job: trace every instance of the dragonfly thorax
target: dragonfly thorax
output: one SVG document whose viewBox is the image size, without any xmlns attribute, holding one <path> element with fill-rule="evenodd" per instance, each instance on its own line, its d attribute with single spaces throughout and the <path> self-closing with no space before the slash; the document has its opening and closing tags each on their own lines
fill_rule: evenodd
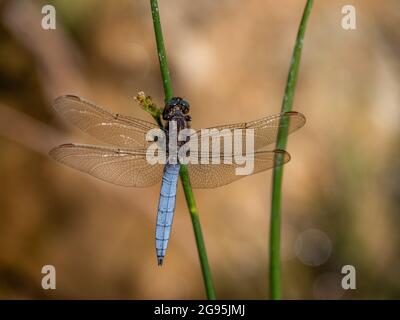
<svg viewBox="0 0 400 320">
<path fill-rule="evenodd" d="M 190 106 L 188 102 L 179 97 L 174 97 L 166 103 L 164 109 L 163 114 L 163 118 L 166 122 L 165 127 L 166 131 L 168 132 L 170 128 L 170 122 L 176 122 L 177 135 L 182 130 L 188 128 L 189 126 L 188 122 L 192 120 L 189 114 Z"/>
</svg>

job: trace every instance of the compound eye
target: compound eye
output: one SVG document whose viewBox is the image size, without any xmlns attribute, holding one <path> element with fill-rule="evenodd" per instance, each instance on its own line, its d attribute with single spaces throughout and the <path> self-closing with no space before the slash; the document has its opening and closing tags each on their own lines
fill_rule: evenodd
<svg viewBox="0 0 400 320">
<path fill-rule="evenodd" d="M 190 109 L 190 107 L 188 103 L 184 101 L 182 101 L 181 104 L 182 107 L 182 111 L 184 114 L 188 114 Z"/>
<path fill-rule="evenodd" d="M 179 105 L 182 99 L 183 98 L 178 97 L 174 97 L 170 100 L 169 100 L 168 104 L 172 107 Z"/>
<path fill-rule="evenodd" d="M 169 100 L 165 105 L 165 107 L 169 109 L 177 105 L 177 103 L 176 98 L 173 98 Z"/>
</svg>

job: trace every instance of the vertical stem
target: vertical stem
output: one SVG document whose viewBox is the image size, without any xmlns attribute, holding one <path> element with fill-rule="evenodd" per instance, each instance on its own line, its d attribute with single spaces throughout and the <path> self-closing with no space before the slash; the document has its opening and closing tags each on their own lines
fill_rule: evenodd
<svg viewBox="0 0 400 320">
<path fill-rule="evenodd" d="M 200 261 L 201 265 L 204 282 L 206 290 L 207 298 L 211 300 L 215 300 L 216 298 L 214 289 L 213 284 L 211 272 L 208 261 L 205 245 L 203 238 L 199 216 L 193 192 L 190 184 L 188 170 L 187 165 L 181 165 L 180 173 L 181 181 L 183 186 L 184 192 L 188 207 L 190 213 L 194 231 Z"/>
<path fill-rule="evenodd" d="M 270 263 L 269 270 L 270 292 L 270 298 L 276 300 L 281 299 L 280 264 L 280 239 L 281 217 L 281 193 L 283 173 L 283 167 L 278 165 L 273 171 L 271 211 L 270 230 Z M 313 0 L 307 0 L 299 28 L 293 53 L 285 90 L 285 93 L 282 105 L 281 112 L 287 112 L 292 109 L 293 99 L 295 91 L 298 72 L 300 63 L 304 37 L 307 21 L 312 8 Z M 276 146 L 277 149 L 285 149 L 287 144 L 288 126 L 281 126 L 279 131 Z"/>
<path fill-rule="evenodd" d="M 152 15 L 153 24 L 155 35 L 159 61 L 161 74 L 163 82 L 163 86 L 165 95 L 165 102 L 169 101 L 173 96 L 173 92 L 172 87 L 168 65 L 166 52 L 164 44 L 159 11 L 158 4 L 157 0 L 150 0 Z"/>
<path fill-rule="evenodd" d="M 216 299 L 212 278 L 211 271 L 209 265 L 204 241 L 201 229 L 198 210 L 197 209 L 194 195 L 190 183 L 188 169 L 186 165 L 181 165 L 180 176 L 184 191 L 186 200 L 191 218 L 196 241 L 197 248 L 199 256 L 206 293 L 208 299 Z M 165 96 L 165 101 L 169 100 L 173 97 L 173 93 L 165 48 L 163 38 L 158 5 L 157 0 L 150 0 L 153 22 L 156 40 L 161 73 Z"/>
</svg>

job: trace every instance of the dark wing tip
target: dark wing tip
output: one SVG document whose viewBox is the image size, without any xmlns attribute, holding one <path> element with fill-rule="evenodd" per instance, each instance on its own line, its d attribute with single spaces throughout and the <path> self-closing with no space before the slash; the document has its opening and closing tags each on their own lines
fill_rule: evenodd
<svg viewBox="0 0 400 320">
<path fill-rule="evenodd" d="M 157 258 L 158 260 L 158 266 L 162 266 L 163 264 L 163 257 L 159 257 Z"/>
<path fill-rule="evenodd" d="M 302 114 L 296 111 L 286 111 L 288 112 L 284 112 L 284 114 L 289 115 L 293 115 Z"/>
<path fill-rule="evenodd" d="M 54 98 L 53 106 L 57 111 L 58 107 L 58 104 L 63 101 L 68 100 L 78 101 L 79 102 L 83 100 L 79 97 L 75 95 L 63 95 L 61 96 L 60 96 L 55 99 Z"/>
<path fill-rule="evenodd" d="M 73 143 L 64 143 L 66 144 L 62 144 L 58 146 L 58 148 L 73 147 L 76 145 Z"/>
<path fill-rule="evenodd" d="M 72 100 L 81 101 L 81 98 L 79 96 L 67 94 L 68 95 L 63 95 L 58 97 L 53 101 L 56 102 L 60 100 L 68 99 Z"/>
<path fill-rule="evenodd" d="M 292 117 L 296 117 L 300 118 L 303 122 L 301 126 L 302 126 L 306 123 L 306 119 L 305 115 L 299 112 L 295 111 L 287 111 L 289 112 L 285 112 L 284 115 Z"/>
<path fill-rule="evenodd" d="M 282 164 L 289 162 L 291 160 L 291 156 L 290 155 L 287 151 L 280 149 L 275 149 L 274 152 L 277 155 L 283 155 L 284 159 L 283 157 L 283 162 Z"/>
<path fill-rule="evenodd" d="M 52 148 L 49 152 L 49 154 L 53 159 L 58 160 L 57 154 L 60 149 L 63 148 L 68 148 L 76 146 L 75 144 L 71 143 L 65 143 L 67 144 L 62 144 L 56 147 Z"/>
</svg>

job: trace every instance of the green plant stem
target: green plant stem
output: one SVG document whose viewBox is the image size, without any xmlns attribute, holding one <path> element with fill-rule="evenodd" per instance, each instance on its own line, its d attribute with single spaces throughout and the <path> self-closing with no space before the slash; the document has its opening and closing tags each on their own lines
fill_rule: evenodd
<svg viewBox="0 0 400 320">
<path fill-rule="evenodd" d="M 165 96 L 165 102 L 169 101 L 173 97 L 173 93 L 169 70 L 167 61 L 167 57 L 165 48 L 164 43 L 162 31 L 159 11 L 158 2 L 157 0 L 150 0 L 152 15 L 153 25 L 155 34 L 157 49 L 160 68 Z"/>
<path fill-rule="evenodd" d="M 283 166 L 277 166 L 273 171 L 271 208 L 270 229 L 270 248 L 269 253 L 270 257 L 269 268 L 270 294 L 271 299 L 276 300 L 281 299 L 280 262 L 280 239 L 281 217 L 282 177 L 283 179 Z M 308 0 L 305 7 L 299 28 L 293 53 L 285 90 L 285 93 L 282 105 L 281 112 L 286 112 L 291 111 L 293 103 L 293 99 L 295 91 L 298 72 L 300 63 L 304 37 L 307 21 L 312 8 L 313 0 Z M 283 125 L 279 130 L 277 139 L 276 148 L 284 150 L 286 148 L 288 132 L 288 125 Z"/>
<path fill-rule="evenodd" d="M 194 195 L 190 183 L 188 169 L 186 165 L 181 165 L 180 176 L 183 187 L 186 200 L 191 218 L 196 241 L 205 287 L 207 298 L 212 300 L 216 299 L 212 278 L 211 271 L 209 265 L 204 241 L 201 229 L 198 210 L 197 209 Z M 165 96 L 165 101 L 169 100 L 173 97 L 173 93 L 165 48 L 164 43 L 157 0 L 150 0 L 153 22 L 156 40 L 159 61 Z M 156 120 L 159 124 L 160 120 L 160 115 L 159 114 Z"/>
<path fill-rule="evenodd" d="M 205 245 L 202 233 L 198 210 L 197 209 L 194 195 L 190 184 L 188 170 L 187 165 L 181 165 L 180 176 L 183 187 L 186 200 L 191 217 L 192 222 L 200 261 L 201 265 L 204 282 L 206 290 L 207 298 L 211 300 L 215 300 L 216 298 L 212 278 L 211 272 L 208 261 Z"/>
</svg>

